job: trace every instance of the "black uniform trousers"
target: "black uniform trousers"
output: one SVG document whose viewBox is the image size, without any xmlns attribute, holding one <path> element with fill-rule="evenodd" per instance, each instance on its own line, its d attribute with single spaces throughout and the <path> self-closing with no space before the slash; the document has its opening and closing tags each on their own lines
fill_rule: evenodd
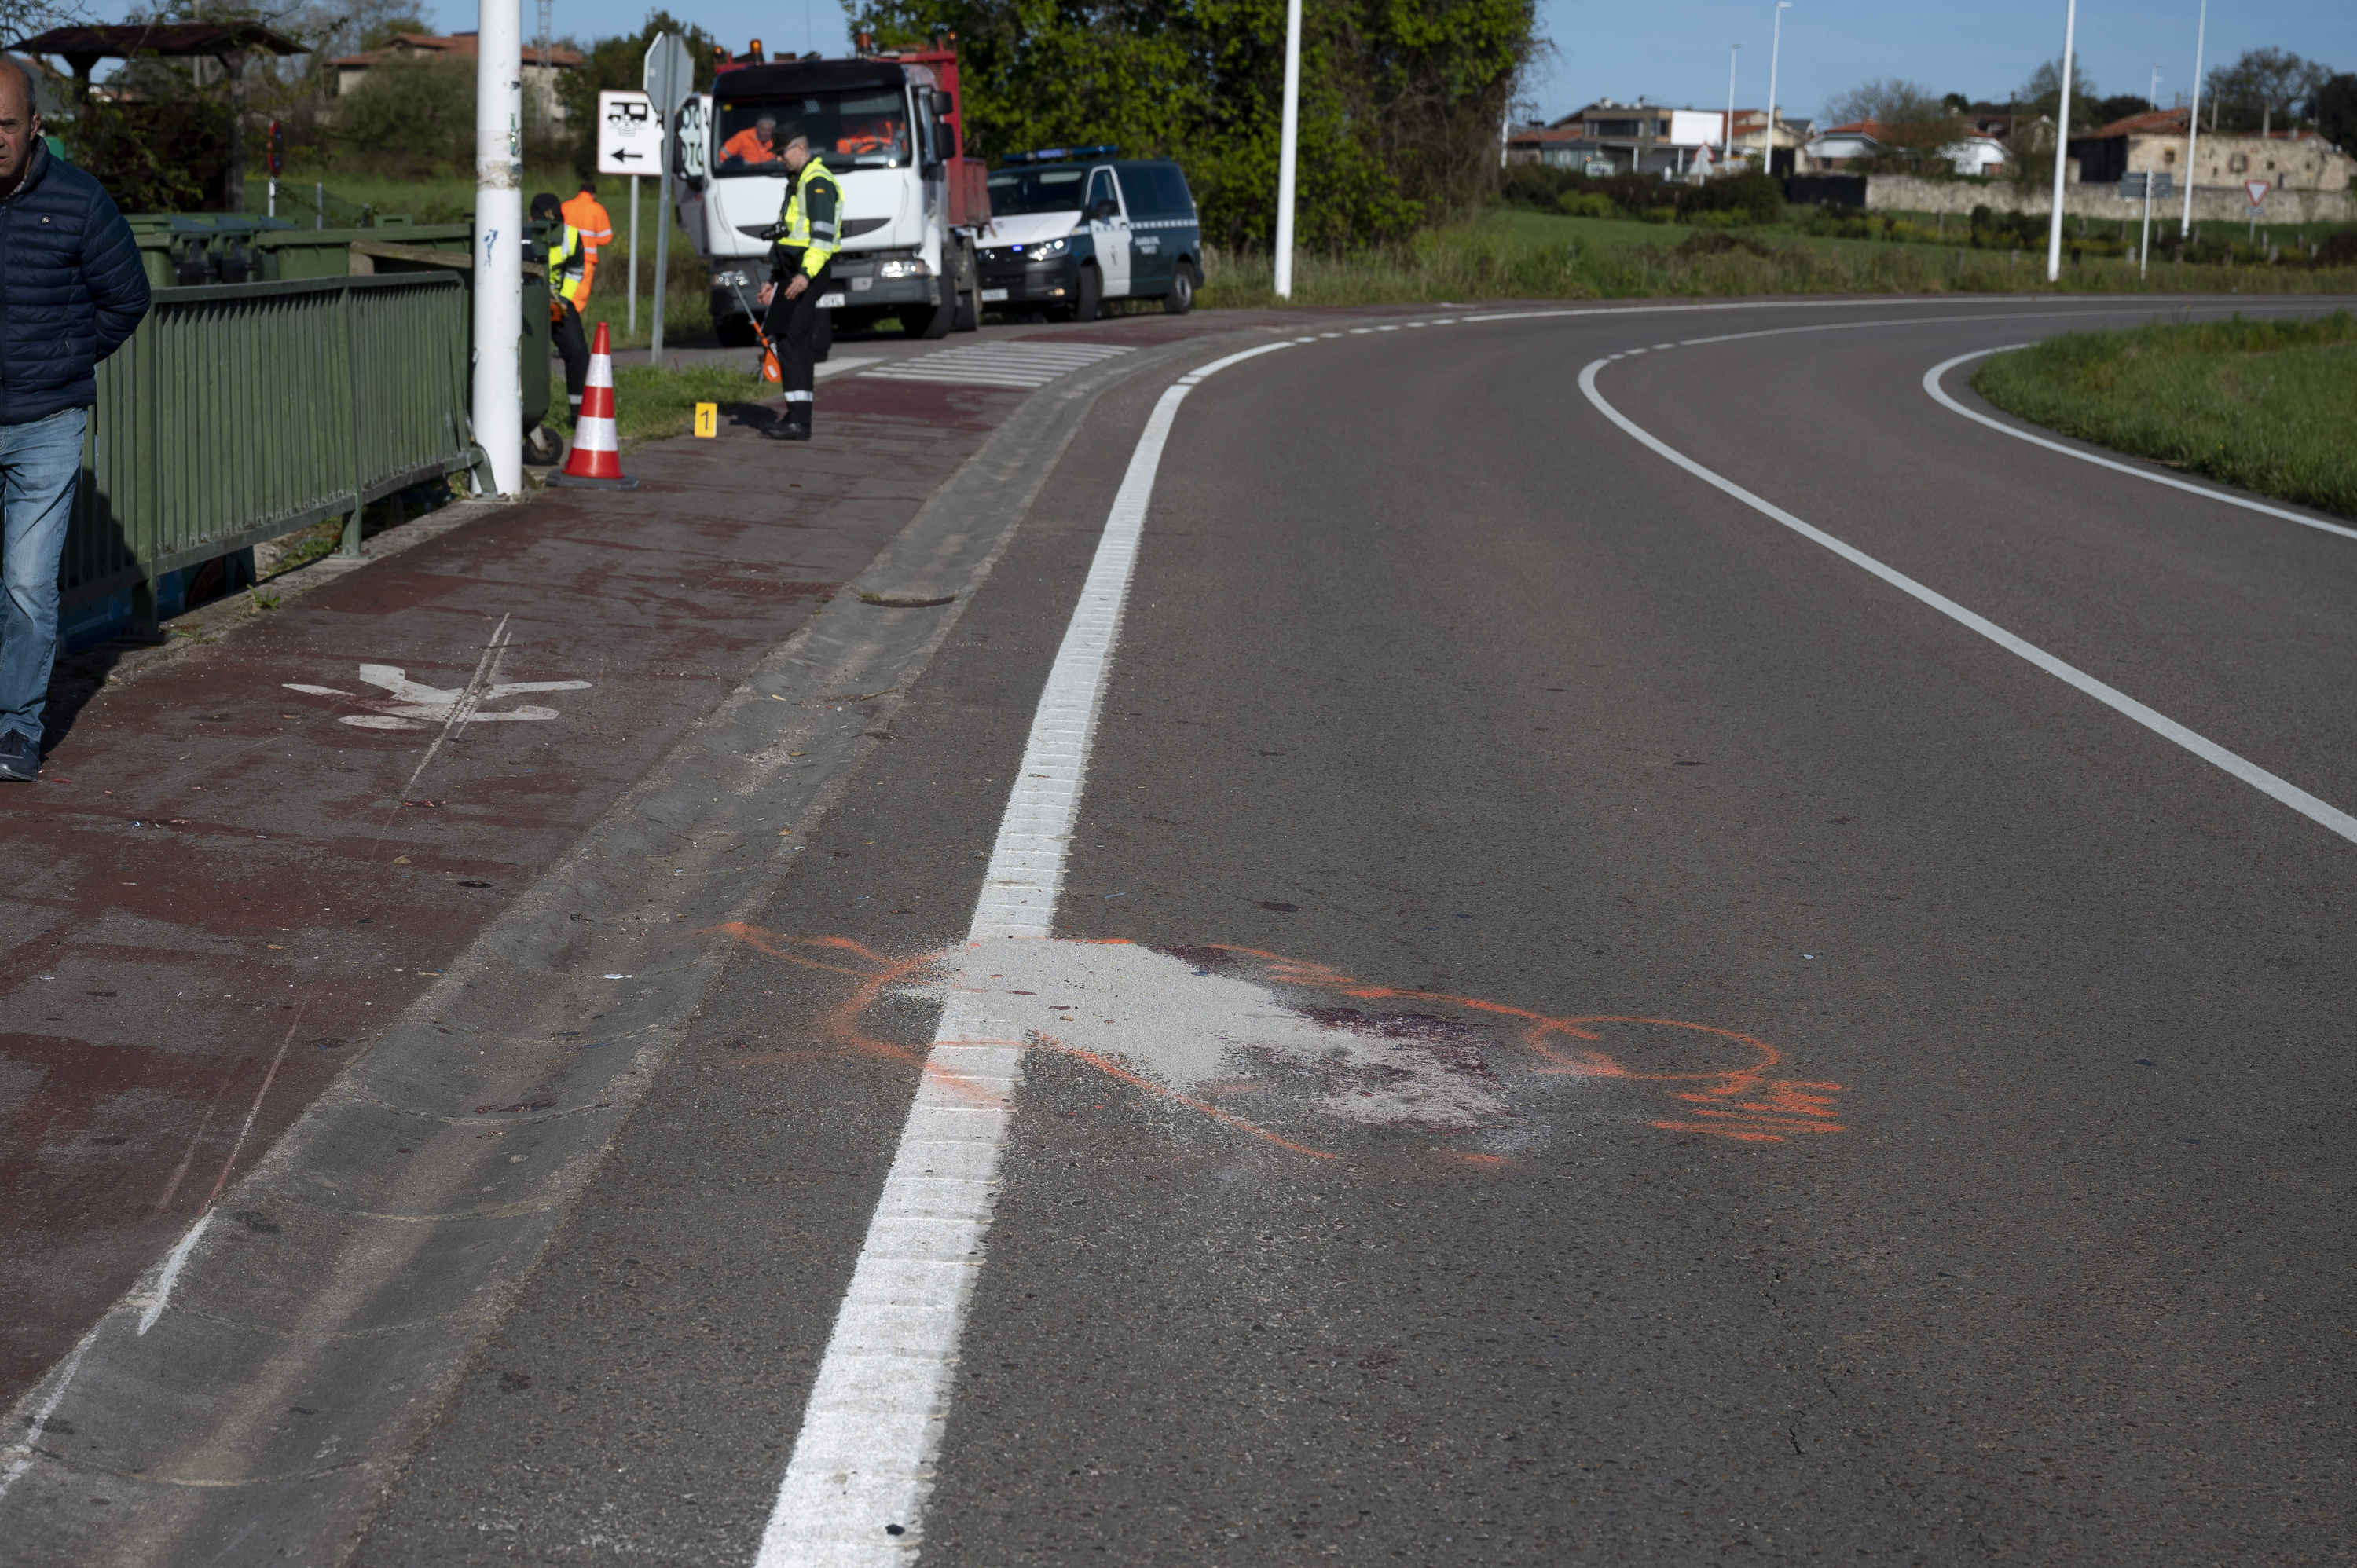
<svg viewBox="0 0 2357 1568">
<path fill-rule="evenodd" d="M 831 260 L 818 270 L 799 296 L 789 301 L 785 294 L 786 285 L 801 272 L 804 253 L 797 249 L 782 252 L 783 264 L 776 275 L 776 286 L 765 317 L 764 330 L 779 360 L 787 423 L 806 425 L 811 423 L 821 320 L 817 300 L 831 285 Z"/>
<path fill-rule="evenodd" d="M 568 301 L 558 300 L 557 317 L 551 326 L 553 341 L 565 364 L 568 402 L 574 414 L 577 416 L 582 403 L 589 366 L 590 351 L 578 309 Z"/>
</svg>

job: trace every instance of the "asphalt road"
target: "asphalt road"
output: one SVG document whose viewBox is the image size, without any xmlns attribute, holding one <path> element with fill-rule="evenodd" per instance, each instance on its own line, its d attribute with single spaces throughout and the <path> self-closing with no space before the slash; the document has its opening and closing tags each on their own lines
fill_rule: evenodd
<svg viewBox="0 0 2357 1568">
<path fill-rule="evenodd" d="M 1040 754 L 1033 721 L 1134 454 L 1169 380 L 1233 342 L 1109 381 L 1010 540 L 765 907 L 712 936 L 726 965 L 531 1273 L 374 1508 L 305 1561 L 753 1563 L 896 1155 L 928 1046 L 981 1004 L 1028 1042 L 977 1257 L 941 1295 L 957 1329 L 914 1511 L 833 1547 L 774 1540 L 761 1563 L 1197 1563 L 2347 1562 L 2352 1556 L 2350 891 L 2357 843 L 1638 443 L 1581 390 L 1583 367 L 1613 409 L 1695 463 L 2331 807 L 2357 810 L 2357 542 L 2081 463 L 1958 418 L 1923 392 L 1925 369 L 1961 353 L 2142 314 L 2131 301 L 1886 301 L 1584 314 L 1317 336 L 1206 378 L 1170 418 L 1047 942 L 963 949 L 1009 805 Z M 361 1393 L 328 1379 L 289 1395 L 296 1418 Z M 238 1561 L 219 1534 L 144 1561 Z M 889 1447 L 884 1419 L 840 1441 Z"/>
</svg>

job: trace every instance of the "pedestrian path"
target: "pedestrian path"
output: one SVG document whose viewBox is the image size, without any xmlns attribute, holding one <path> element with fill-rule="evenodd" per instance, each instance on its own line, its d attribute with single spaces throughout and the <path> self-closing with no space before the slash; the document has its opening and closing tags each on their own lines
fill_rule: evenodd
<svg viewBox="0 0 2357 1568">
<path fill-rule="evenodd" d="M 1105 358 L 1134 351 L 1127 348 L 1099 343 L 1072 343 L 1023 339 L 976 344 L 897 360 L 866 372 L 868 377 L 905 381 L 1037 388 Z"/>
</svg>

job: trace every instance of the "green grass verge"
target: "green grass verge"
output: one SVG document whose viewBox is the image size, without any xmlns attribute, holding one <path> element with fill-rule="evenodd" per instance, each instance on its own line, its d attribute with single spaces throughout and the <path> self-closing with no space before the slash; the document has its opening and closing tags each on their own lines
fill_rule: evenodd
<svg viewBox="0 0 2357 1568">
<path fill-rule="evenodd" d="M 1905 243 L 1805 235 L 1788 226 L 1723 230 L 1500 209 L 1472 222 L 1426 232 L 1407 244 L 1341 256 L 1303 255 L 1296 259 L 1293 302 L 1316 306 L 1512 298 L 1613 298 L 1810 293 L 2100 293 L 2189 292 L 2254 295 L 2357 293 L 2357 268 L 2317 270 L 2290 266 L 2208 266 L 2157 262 L 2144 279 L 2130 261 L 2090 256 L 2051 285 L 2044 278 L 2042 252 L 1978 251 L 1953 244 Z M 1275 306 L 1271 263 L 1265 254 L 1212 253 L 1201 298 L 1205 308 Z"/>
<path fill-rule="evenodd" d="M 778 395 L 758 375 L 715 366 L 694 366 L 673 370 L 625 365 L 616 372 L 616 412 L 619 436 L 625 447 L 686 434 L 692 429 L 695 403 L 718 403 L 723 417 Z M 556 393 L 547 424 L 552 431 L 569 437 L 572 424 L 563 401 L 561 378 L 552 389 Z"/>
<path fill-rule="evenodd" d="M 2311 320 L 2155 325 L 2126 331 L 2065 334 L 1990 360 L 1971 379 L 1975 388 L 1999 408 L 2066 435 L 2161 462 L 2257 492 L 2346 516 L 2357 513 L 2357 318 L 2346 310 Z"/>
</svg>

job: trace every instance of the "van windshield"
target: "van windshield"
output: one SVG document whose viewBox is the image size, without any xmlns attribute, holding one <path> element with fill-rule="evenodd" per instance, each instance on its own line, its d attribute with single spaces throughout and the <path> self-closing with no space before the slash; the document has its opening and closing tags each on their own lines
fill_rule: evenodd
<svg viewBox="0 0 2357 1568">
<path fill-rule="evenodd" d="M 719 144 L 713 172 L 722 177 L 749 175 L 786 176 L 783 154 L 786 129 L 799 124 L 812 148 L 831 169 L 901 166 L 911 160 L 907 109 L 902 92 L 888 88 L 862 88 L 841 91 L 801 93 L 748 101 L 723 100 L 719 103 Z"/>
<path fill-rule="evenodd" d="M 1039 168 L 999 170 L 989 175 L 987 185 L 990 210 L 994 216 L 1081 210 L 1082 184 L 1088 169 L 1076 166 L 1050 166 Z"/>
</svg>

